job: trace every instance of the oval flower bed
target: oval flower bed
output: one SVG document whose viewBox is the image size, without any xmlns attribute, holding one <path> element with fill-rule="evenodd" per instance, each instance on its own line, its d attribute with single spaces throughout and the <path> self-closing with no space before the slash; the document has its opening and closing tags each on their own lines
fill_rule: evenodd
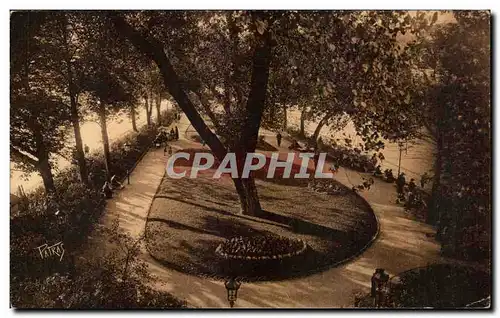
<svg viewBox="0 0 500 318">
<path fill-rule="evenodd" d="M 216 250 L 216 253 L 221 256 L 228 259 L 255 260 L 283 259 L 303 254 L 307 247 L 307 244 L 302 240 L 298 239 L 294 239 L 278 236 L 255 236 L 253 237 L 237 237 L 227 240 L 218 246 Z"/>
</svg>

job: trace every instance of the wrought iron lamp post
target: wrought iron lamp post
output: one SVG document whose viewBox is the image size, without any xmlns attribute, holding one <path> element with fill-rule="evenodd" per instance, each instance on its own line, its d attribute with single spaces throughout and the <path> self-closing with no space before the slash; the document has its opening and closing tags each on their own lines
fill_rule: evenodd
<svg viewBox="0 0 500 318">
<path fill-rule="evenodd" d="M 127 153 L 131 150 L 131 147 L 129 143 L 127 142 L 125 142 L 123 146 L 123 148 L 126 154 Z M 127 184 L 130 184 L 130 173 L 128 169 L 127 172 Z"/>
<path fill-rule="evenodd" d="M 389 280 L 389 276 L 385 271 L 384 269 L 380 268 L 378 268 L 372 276 L 371 281 L 371 296 L 375 298 L 375 307 L 380 308 L 381 306 L 382 301 L 383 297 L 383 291 L 385 288 Z"/>
</svg>

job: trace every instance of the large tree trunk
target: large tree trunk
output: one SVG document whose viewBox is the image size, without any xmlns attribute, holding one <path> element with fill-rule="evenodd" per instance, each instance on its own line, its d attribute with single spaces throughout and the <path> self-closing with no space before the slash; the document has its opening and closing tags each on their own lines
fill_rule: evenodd
<svg viewBox="0 0 500 318">
<path fill-rule="evenodd" d="M 238 194 L 240 203 L 240 212 L 245 215 L 249 215 L 258 217 L 264 214 L 261 207 L 255 183 L 254 179 L 250 174 L 249 178 L 243 179 L 237 178 L 233 179 L 234 184 Z"/>
<path fill-rule="evenodd" d="M 55 192 L 55 188 L 53 176 L 50 165 L 49 160 L 49 155 L 44 143 L 43 136 L 40 128 L 36 122 L 33 122 L 34 135 L 35 139 L 36 150 L 36 156 L 38 160 L 36 166 L 42 178 L 45 189 L 47 193 L 51 193 Z"/>
<path fill-rule="evenodd" d="M 112 174 L 111 176 L 111 171 L 112 169 L 111 164 L 109 144 L 109 140 L 107 131 L 106 116 L 106 109 L 104 104 L 100 102 L 98 114 L 99 112 L 99 117 L 101 129 L 101 134 L 103 145 L 105 164 L 106 173 L 106 177 L 107 181 L 110 181 Z"/>
<path fill-rule="evenodd" d="M 258 140 L 258 135 L 267 95 L 267 89 L 271 59 L 272 59 L 271 53 L 272 49 L 271 40 L 271 35 L 267 29 L 262 36 L 258 40 L 253 57 L 253 65 L 250 91 L 246 106 L 246 114 L 240 141 L 240 147 L 244 150 L 240 153 L 246 154 L 255 151 Z M 262 212 L 257 192 L 253 178 L 250 175 L 249 178 L 241 180 L 241 184 L 237 190 L 240 197 L 240 203 L 242 207 L 242 213 L 246 215 L 259 216 Z M 235 185 L 239 184 L 238 180 Z"/>
<path fill-rule="evenodd" d="M 120 32 L 127 36 L 130 41 L 141 51 L 155 61 L 161 72 L 166 88 L 176 101 L 179 106 L 184 112 L 194 128 L 206 142 L 216 157 L 222 161 L 227 152 L 224 146 L 213 132 L 207 126 L 182 88 L 181 82 L 170 61 L 164 52 L 163 45 L 153 40 L 149 41 L 121 18 L 115 15 L 113 19 L 115 25 Z M 243 127 L 241 145 L 247 151 L 255 150 L 260 122 L 265 103 L 271 56 L 271 40 L 268 28 L 261 37 L 257 39 L 257 44 L 253 58 L 253 68 L 250 93 L 248 98 L 246 110 L 247 114 L 247 120 Z M 260 204 L 254 204 L 259 201 L 253 179 L 242 181 L 239 192 L 242 207 L 246 207 L 242 212 L 249 215 L 257 215 L 261 213 Z M 250 199 L 245 199 L 249 194 L 253 194 Z M 236 181 L 234 186 L 240 182 Z"/>
<path fill-rule="evenodd" d="M 38 170 L 41 176 L 43 181 L 44 187 L 47 193 L 51 193 L 55 192 L 55 188 L 53 176 L 50 164 L 48 160 L 48 156 L 44 154 L 44 158 L 38 158 L 39 162 L 38 166 Z"/>
<path fill-rule="evenodd" d="M 133 131 L 137 132 L 138 131 L 136 123 L 136 112 L 135 105 L 132 104 L 130 109 L 130 113 L 132 125 Z"/>
</svg>

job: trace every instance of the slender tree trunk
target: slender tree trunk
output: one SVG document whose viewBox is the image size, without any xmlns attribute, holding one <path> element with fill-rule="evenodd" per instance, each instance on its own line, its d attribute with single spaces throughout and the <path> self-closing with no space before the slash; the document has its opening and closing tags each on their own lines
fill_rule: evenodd
<svg viewBox="0 0 500 318">
<path fill-rule="evenodd" d="M 301 111 L 300 122 L 300 128 L 299 135 L 303 137 L 305 137 L 305 117 L 306 113 L 305 108 L 304 106 Z"/>
<path fill-rule="evenodd" d="M 73 81 L 73 77 L 71 61 L 71 57 L 68 48 L 69 45 L 68 40 L 69 24 L 66 14 L 63 17 L 61 28 L 63 33 L 65 48 L 65 57 L 68 85 L 68 91 L 70 99 L 70 115 L 75 137 L 76 153 L 76 159 L 78 163 L 81 181 L 86 185 L 88 185 L 88 175 L 80 128 L 79 115 L 77 99 Z"/>
<path fill-rule="evenodd" d="M 204 95 L 198 92 L 195 92 L 200 102 L 200 103 L 204 110 L 206 114 L 212 122 L 216 130 L 221 131 L 221 126 L 218 119 L 217 118 L 214 113 L 210 108 L 210 106 L 207 100 Z"/>
<path fill-rule="evenodd" d="M 283 116 L 284 114 L 283 123 L 283 130 L 286 131 L 287 129 L 287 106 L 285 105 L 283 105 Z"/>
<path fill-rule="evenodd" d="M 157 121 L 159 127 L 161 124 L 161 96 L 159 92 L 156 98 L 156 105 Z"/>
<path fill-rule="evenodd" d="M 147 93 L 144 98 L 145 100 L 145 108 L 146 112 L 147 126 L 150 127 L 151 125 L 151 115 L 149 109 L 150 109 L 149 104 L 149 99 Z"/>
<path fill-rule="evenodd" d="M 317 126 L 314 132 L 313 136 L 313 140 L 315 144 L 316 144 L 320 134 L 321 130 L 328 121 L 333 115 L 331 114 L 326 114 L 320 121 Z"/>
<path fill-rule="evenodd" d="M 429 207 L 426 218 L 426 222 L 433 224 L 440 219 L 440 199 L 441 179 L 442 159 L 441 138 L 442 137 L 438 136 L 436 159 L 434 166 L 434 172 L 432 188 L 431 193 L 431 198 L 429 203 Z M 442 229 L 438 228 L 438 232 Z"/>
<path fill-rule="evenodd" d="M 76 158 L 78 163 L 81 181 L 86 185 L 88 185 L 88 174 L 82 140 L 79 122 L 79 117 L 77 105 L 76 101 L 73 95 L 70 97 L 71 101 L 71 120 L 75 136 L 76 150 Z"/>
<path fill-rule="evenodd" d="M 130 113 L 132 125 L 133 131 L 137 132 L 138 131 L 136 123 L 136 112 L 135 105 L 132 104 L 131 106 Z"/>
<path fill-rule="evenodd" d="M 99 109 L 99 115 L 101 130 L 101 134 L 103 145 L 105 163 L 106 175 L 107 181 L 110 181 L 112 175 L 111 174 L 111 170 L 112 170 L 110 154 L 109 144 L 109 140 L 107 131 L 106 116 L 106 109 L 104 104 L 100 102 Z"/>
<path fill-rule="evenodd" d="M 152 111 L 153 103 L 154 103 L 152 98 L 150 98 L 149 94 L 146 94 L 144 98 L 145 98 L 145 106 L 147 121 L 147 125 L 149 128 L 152 124 Z"/>
</svg>

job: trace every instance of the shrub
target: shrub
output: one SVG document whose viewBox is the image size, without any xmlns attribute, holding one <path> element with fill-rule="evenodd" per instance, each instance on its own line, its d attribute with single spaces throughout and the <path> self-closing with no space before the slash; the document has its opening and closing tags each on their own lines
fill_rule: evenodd
<svg viewBox="0 0 500 318">
<path fill-rule="evenodd" d="M 87 158 L 90 181 L 90 187 L 85 187 L 80 181 L 77 167 L 72 166 L 60 172 L 54 177 L 57 192 L 48 198 L 41 187 L 21 199 L 18 210 L 15 215 L 11 215 L 10 229 L 11 289 L 38 289 L 37 284 L 45 284 L 46 277 L 72 275 L 75 271 L 75 258 L 78 253 L 78 248 L 83 244 L 104 211 L 105 201 L 100 193 L 100 189 L 105 180 L 105 167 L 103 155 L 99 153 L 94 153 Z M 131 170 L 144 153 L 148 150 L 156 134 L 156 127 L 142 127 L 139 132 L 131 132 L 111 145 L 112 173 L 120 177 L 125 177 L 127 170 Z M 48 260 L 41 260 L 37 247 L 46 244 L 50 245 L 63 241 L 65 253 L 62 262 L 56 258 Z M 130 150 L 126 152 L 123 146 L 125 142 L 131 145 Z M 54 278 L 55 284 L 64 278 Z M 166 118 L 162 122 L 167 123 Z"/>
<path fill-rule="evenodd" d="M 327 152 L 330 159 L 336 162 L 341 166 L 347 167 L 354 170 L 361 172 L 371 172 L 375 170 L 375 167 L 368 156 L 362 153 L 362 151 L 358 148 L 351 148 L 346 146 L 342 146 L 334 143 L 330 144 L 326 144 L 321 140 L 318 144 L 318 148 L 322 151 Z M 308 137 L 305 138 L 300 136 L 299 132 L 293 129 L 289 128 L 288 133 L 295 138 L 304 140 L 309 146 L 314 145 L 314 141 Z"/>
<path fill-rule="evenodd" d="M 420 307 L 451 308 L 464 307 L 468 304 L 491 295 L 490 275 L 484 272 L 472 268 L 457 266 L 446 264 L 435 264 L 427 267 L 414 269 L 399 274 L 399 283 L 393 286 L 391 290 L 391 295 L 396 307 Z"/>
<path fill-rule="evenodd" d="M 118 223 L 110 229 L 105 229 L 103 235 L 108 238 L 108 243 L 114 247 L 102 257 L 94 257 L 90 260 L 81 258 L 72 273 L 54 273 L 46 277 L 21 279 L 17 276 L 13 280 L 11 298 L 12 306 L 19 308 L 32 308 L 99 309 L 142 308 L 174 308 L 185 307 L 186 304 L 167 293 L 156 291 L 149 286 L 153 278 L 146 270 L 146 265 L 139 257 L 141 239 L 135 241 L 118 230 Z"/>
</svg>

